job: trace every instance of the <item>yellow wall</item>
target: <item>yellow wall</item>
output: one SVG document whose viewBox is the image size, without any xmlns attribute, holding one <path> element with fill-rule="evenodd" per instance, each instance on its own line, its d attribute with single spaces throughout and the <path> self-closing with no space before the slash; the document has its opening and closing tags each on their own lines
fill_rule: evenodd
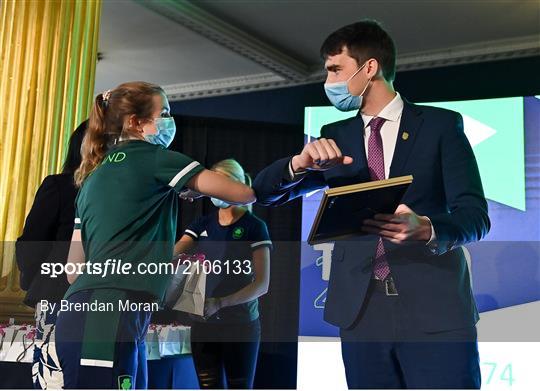
<svg viewBox="0 0 540 391">
<path fill-rule="evenodd" d="M 62 1 L 42 0 L 5 0 L 0 3 L 0 152 L 0 273 L 0 319 L 28 317 L 28 308 L 21 304 L 24 293 L 19 289 L 17 269 L 14 258 L 14 242 L 21 233 L 25 218 L 32 204 L 36 190 L 45 176 L 60 172 L 71 132 L 88 116 L 93 96 L 101 5 L 101 0 L 66 0 Z"/>
</svg>

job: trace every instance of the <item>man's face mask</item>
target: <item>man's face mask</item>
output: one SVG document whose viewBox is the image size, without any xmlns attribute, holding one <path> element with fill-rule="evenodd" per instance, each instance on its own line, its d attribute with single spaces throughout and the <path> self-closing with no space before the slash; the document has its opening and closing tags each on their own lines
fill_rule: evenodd
<svg viewBox="0 0 540 391">
<path fill-rule="evenodd" d="M 175 137 L 176 129 L 174 118 L 170 117 L 163 118 L 155 118 L 154 122 L 156 126 L 156 133 L 154 134 L 145 135 L 144 137 L 147 142 L 157 145 L 161 145 L 167 148 L 169 147 Z"/>
<path fill-rule="evenodd" d="M 331 103 L 340 111 L 349 111 L 359 109 L 362 104 L 363 96 L 371 80 L 371 77 L 358 97 L 350 94 L 348 86 L 349 81 L 363 69 L 367 63 L 366 62 L 350 77 L 345 81 L 330 83 L 326 83 L 324 86 L 326 94 Z"/>
</svg>

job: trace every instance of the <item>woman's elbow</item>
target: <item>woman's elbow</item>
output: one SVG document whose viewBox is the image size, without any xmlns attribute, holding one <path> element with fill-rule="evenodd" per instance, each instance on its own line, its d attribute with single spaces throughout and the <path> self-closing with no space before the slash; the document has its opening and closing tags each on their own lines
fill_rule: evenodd
<svg viewBox="0 0 540 391">
<path fill-rule="evenodd" d="M 244 187 L 240 193 L 239 194 L 238 200 L 237 200 L 239 204 L 246 205 L 255 203 L 257 199 L 255 193 L 253 189 L 247 186 L 242 186 Z"/>
</svg>

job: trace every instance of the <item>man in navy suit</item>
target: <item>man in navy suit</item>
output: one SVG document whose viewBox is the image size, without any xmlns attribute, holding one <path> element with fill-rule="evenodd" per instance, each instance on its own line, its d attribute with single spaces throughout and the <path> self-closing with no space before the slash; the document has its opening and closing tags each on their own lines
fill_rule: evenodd
<svg viewBox="0 0 540 391">
<path fill-rule="evenodd" d="M 487 206 L 475 157 L 463 129 L 462 117 L 458 113 L 433 107 L 413 105 L 402 98 L 393 88 L 395 73 L 395 48 L 391 37 L 375 21 L 363 21 L 341 28 L 327 38 L 320 49 L 327 72 L 325 87 L 328 98 L 340 110 L 360 110 L 355 117 L 326 125 L 321 130 L 321 138 L 306 145 L 300 154 L 275 161 L 255 178 L 254 185 L 259 202 L 264 205 L 279 205 L 316 189 L 339 186 L 412 174 L 414 179 L 394 214 L 381 214 L 359 223 L 366 235 L 335 242 L 325 309 L 325 320 L 339 327 L 342 344 L 342 353 L 348 385 L 352 388 L 481 388 L 476 328 L 479 317 L 471 290 L 469 273 L 462 245 L 482 239 L 490 229 Z"/>
</svg>

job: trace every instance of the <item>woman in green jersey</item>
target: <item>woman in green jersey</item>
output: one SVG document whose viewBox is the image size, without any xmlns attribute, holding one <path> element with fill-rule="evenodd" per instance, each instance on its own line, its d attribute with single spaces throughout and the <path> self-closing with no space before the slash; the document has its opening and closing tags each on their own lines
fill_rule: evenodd
<svg viewBox="0 0 540 391">
<path fill-rule="evenodd" d="M 64 388 L 146 388 L 146 355 L 144 342 L 151 312 L 162 300 L 171 272 L 169 265 L 173 255 L 180 192 L 187 189 L 235 204 L 249 204 L 255 201 L 254 191 L 247 186 L 204 168 L 199 163 L 180 153 L 167 150 L 175 135 L 175 125 L 165 93 L 161 87 L 146 82 L 132 82 L 123 84 L 96 97 L 89 120 L 89 125 L 82 147 L 82 162 L 75 174 L 76 183 L 80 188 L 76 201 L 75 226 L 66 271 L 71 285 L 64 298 L 57 322 L 57 351 L 64 375 Z"/>
</svg>

